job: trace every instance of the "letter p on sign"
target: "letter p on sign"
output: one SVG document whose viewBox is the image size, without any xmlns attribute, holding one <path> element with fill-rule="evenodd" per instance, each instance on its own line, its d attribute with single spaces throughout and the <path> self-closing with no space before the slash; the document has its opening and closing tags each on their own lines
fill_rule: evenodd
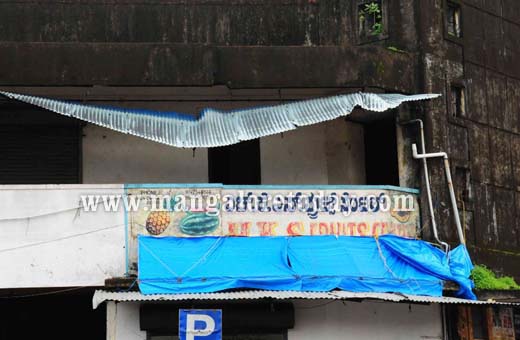
<svg viewBox="0 0 520 340">
<path fill-rule="evenodd" d="M 222 340 L 222 310 L 201 310 L 179 309 L 179 340 Z"/>
</svg>

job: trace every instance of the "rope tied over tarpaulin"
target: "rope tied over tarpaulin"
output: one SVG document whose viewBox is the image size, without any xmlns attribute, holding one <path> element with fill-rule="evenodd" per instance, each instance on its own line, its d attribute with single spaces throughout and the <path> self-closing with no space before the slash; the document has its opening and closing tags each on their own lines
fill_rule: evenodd
<svg viewBox="0 0 520 340">
<path fill-rule="evenodd" d="M 272 237 L 155 237 L 138 235 L 138 263 L 139 287 L 142 294 L 199 293 L 215 292 L 233 289 L 251 289 L 299 291 L 325 291 L 342 290 L 356 292 L 396 293 L 433 296 L 442 296 L 443 281 L 452 281 L 459 284 L 458 296 L 468 299 L 476 299 L 472 291 L 473 283 L 469 277 L 472 267 L 466 248 L 462 245 L 453 250 L 449 259 L 443 251 L 423 241 L 403 238 L 392 235 L 373 237 L 324 236 Z"/>
</svg>

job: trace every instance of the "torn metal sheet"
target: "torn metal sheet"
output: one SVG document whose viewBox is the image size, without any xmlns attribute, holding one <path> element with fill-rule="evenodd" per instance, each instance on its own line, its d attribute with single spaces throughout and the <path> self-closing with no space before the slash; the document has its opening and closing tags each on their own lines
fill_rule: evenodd
<svg viewBox="0 0 520 340">
<path fill-rule="evenodd" d="M 292 130 L 298 127 L 330 120 L 350 114 L 356 106 L 366 110 L 380 112 L 395 108 L 404 102 L 430 99 L 438 97 L 438 94 L 421 94 L 413 95 L 391 94 L 357 93 L 301 101 L 278 105 L 227 111 L 222 111 L 210 108 L 204 109 L 198 117 L 185 113 L 138 110 L 90 105 L 8 92 L 0 92 L 4 96 L 27 103 L 67 116 L 72 117 L 121 132 L 130 134 L 172 146 L 185 148 L 206 147 L 215 147 L 233 144 L 248 140 Z"/>
</svg>

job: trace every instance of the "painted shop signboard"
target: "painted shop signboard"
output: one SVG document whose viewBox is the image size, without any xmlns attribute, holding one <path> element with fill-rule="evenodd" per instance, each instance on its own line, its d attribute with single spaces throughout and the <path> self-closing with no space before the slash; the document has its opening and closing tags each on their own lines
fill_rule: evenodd
<svg viewBox="0 0 520 340">
<path fill-rule="evenodd" d="M 419 221 L 418 190 L 387 186 L 378 187 L 372 186 L 229 186 L 209 184 L 179 185 L 126 185 L 125 194 L 129 201 L 126 211 L 129 257 L 130 264 L 136 262 L 137 235 L 189 237 L 212 236 L 241 236 L 245 237 L 268 236 L 332 235 L 342 236 L 372 236 L 390 234 L 413 238 L 418 237 Z"/>
</svg>

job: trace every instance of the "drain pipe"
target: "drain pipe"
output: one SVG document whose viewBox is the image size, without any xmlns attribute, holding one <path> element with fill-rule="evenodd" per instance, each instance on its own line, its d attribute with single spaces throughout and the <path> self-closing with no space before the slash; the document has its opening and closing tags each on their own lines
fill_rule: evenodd
<svg viewBox="0 0 520 340">
<path fill-rule="evenodd" d="M 448 186 L 452 208 L 458 235 L 461 244 L 465 244 L 465 241 L 462 228 L 458 209 L 455 196 L 451 174 L 448 156 L 445 152 L 430 153 L 426 153 L 418 154 L 416 144 L 412 144 L 412 148 L 413 158 L 418 159 L 422 159 L 425 164 L 428 158 L 443 158 L 444 162 L 445 174 Z"/>
<path fill-rule="evenodd" d="M 449 250 L 449 245 L 445 242 L 441 241 L 438 235 L 437 225 L 436 223 L 430 184 L 429 173 L 426 157 L 422 159 L 423 167 L 423 171 L 425 180 L 425 184 L 428 201 L 429 213 L 432 226 L 433 234 L 435 240 L 444 247 L 446 254 Z M 423 154 L 427 153 L 426 152 L 423 121 L 420 119 L 416 119 L 408 121 L 401 123 L 401 124 L 405 125 L 409 124 L 418 123 L 420 128 L 421 149 Z M 412 151 L 415 150 L 413 157 L 417 159 L 415 156 L 417 153 L 417 148 L 414 143 L 412 146 Z"/>
</svg>

